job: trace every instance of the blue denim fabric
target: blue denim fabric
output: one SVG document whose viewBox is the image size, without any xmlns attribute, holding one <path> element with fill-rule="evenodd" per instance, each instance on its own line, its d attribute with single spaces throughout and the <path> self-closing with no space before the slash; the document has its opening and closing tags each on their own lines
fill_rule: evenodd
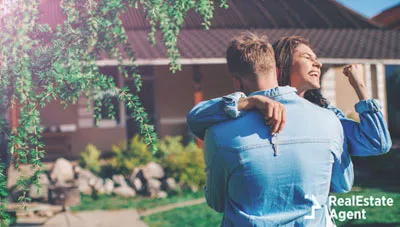
<svg viewBox="0 0 400 227">
<path fill-rule="evenodd" d="M 264 118 L 255 110 L 250 111 L 245 115 L 235 120 L 229 120 L 213 126 L 207 130 L 204 143 L 204 154 L 207 178 L 205 189 L 205 194 L 208 205 L 218 212 L 224 212 L 223 226 L 326 226 L 328 196 L 330 191 L 339 192 L 346 192 L 351 189 L 353 182 L 353 167 L 347 152 L 343 152 L 343 145 L 344 141 L 343 130 L 338 119 L 332 112 L 316 106 L 296 94 L 294 88 L 288 87 L 279 87 L 269 90 L 256 92 L 252 94 L 264 95 L 284 104 L 286 108 L 287 120 L 285 127 L 279 135 L 272 136 L 264 122 Z M 322 208 L 316 209 L 314 219 L 306 219 L 306 216 L 311 215 L 314 203 L 310 196 L 314 196 Z"/>
<path fill-rule="evenodd" d="M 340 120 L 344 130 L 345 140 L 348 145 L 349 153 L 354 156 L 373 156 L 385 154 L 390 150 L 392 143 L 389 131 L 381 110 L 382 108 L 378 100 L 371 99 L 358 102 L 355 107 L 360 116 L 360 123 L 345 117 L 344 113 L 339 109 L 331 105 L 326 108 L 333 111 Z M 187 117 L 188 126 L 195 135 L 201 139 L 203 139 L 206 129 L 213 125 L 233 118 L 237 118 L 245 115 L 246 111 L 238 111 L 237 104 L 239 98 L 245 97 L 243 93 L 238 92 L 219 98 L 217 98 L 207 101 L 202 102 L 195 106 L 190 112 Z"/>
</svg>

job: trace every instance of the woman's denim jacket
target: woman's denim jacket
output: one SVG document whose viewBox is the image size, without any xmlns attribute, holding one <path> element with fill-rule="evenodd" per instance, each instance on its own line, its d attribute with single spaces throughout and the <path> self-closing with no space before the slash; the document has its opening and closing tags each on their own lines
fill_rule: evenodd
<svg viewBox="0 0 400 227">
<path fill-rule="evenodd" d="M 378 100 L 372 99 L 359 101 L 355 106 L 356 112 L 359 113 L 360 121 L 359 123 L 351 119 L 345 117 L 344 113 L 339 109 L 331 105 L 326 108 L 333 111 L 339 119 L 343 127 L 346 142 L 348 146 L 348 152 L 354 156 L 375 156 L 385 154 L 390 150 L 392 143 L 386 122 L 381 111 L 382 107 Z M 194 107 L 189 113 L 187 117 L 187 122 L 190 129 L 198 138 L 203 139 L 206 129 L 216 124 L 233 118 L 237 118 L 246 114 L 246 111 L 238 111 L 238 99 L 246 97 L 242 92 L 237 92 L 226 96 L 206 101 L 201 102 Z"/>
</svg>

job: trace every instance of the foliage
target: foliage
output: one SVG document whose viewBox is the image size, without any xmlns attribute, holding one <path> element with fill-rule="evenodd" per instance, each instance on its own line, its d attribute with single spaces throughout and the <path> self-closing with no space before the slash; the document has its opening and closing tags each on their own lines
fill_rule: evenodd
<svg viewBox="0 0 400 227">
<path fill-rule="evenodd" d="M 96 174 L 98 174 L 100 171 L 101 166 L 100 161 L 99 159 L 101 155 L 101 151 L 96 148 L 93 144 L 88 144 L 84 150 L 85 151 L 80 152 L 79 159 L 79 165 L 84 168 L 88 169 L 92 172 Z"/>
<path fill-rule="evenodd" d="M 177 46 L 177 38 L 184 21 L 184 17 L 189 10 L 193 9 L 201 15 L 203 19 L 202 25 L 207 29 L 210 27 L 211 23 L 210 21 L 213 17 L 214 3 L 216 1 L 210 0 L 169 0 L 165 1 L 161 0 L 136 0 L 134 4 L 140 3 L 146 12 L 148 21 L 149 21 L 151 27 L 150 29 L 149 38 L 152 43 L 155 43 L 155 34 L 158 29 L 161 31 L 163 43 L 164 43 L 167 50 L 168 56 L 171 60 L 171 65 L 170 69 L 173 71 L 180 70 L 180 66 L 176 61 L 180 57 Z M 226 8 L 228 7 L 226 0 L 219 0 L 220 6 Z"/>
<path fill-rule="evenodd" d="M 151 151 L 156 152 L 156 135 L 137 94 L 141 87 L 140 75 L 135 72 L 134 55 L 127 41 L 127 36 L 121 20 L 121 15 L 128 6 L 142 6 L 151 25 L 150 36 L 153 42 L 156 30 L 160 30 L 162 34 L 162 40 L 165 45 L 171 61 L 171 69 L 175 70 L 180 68 L 177 62 L 179 56 L 177 46 L 177 37 L 182 26 L 185 14 L 191 9 L 196 10 L 204 19 L 204 27 L 208 28 L 214 7 L 214 0 L 179 0 L 175 1 L 149 0 L 60 0 L 65 20 L 56 27 L 52 28 L 46 24 L 42 24 L 38 7 L 40 0 L 17 0 L 8 2 L 7 11 L 0 11 L 0 104 L 7 108 L 18 108 L 19 124 L 8 131 L 9 151 L 12 156 L 12 163 L 18 169 L 21 164 L 29 164 L 38 172 L 33 175 L 35 182 L 43 165 L 41 160 L 44 156 L 44 147 L 40 139 L 43 129 L 40 125 L 40 114 L 39 109 L 54 100 L 59 100 L 63 104 L 76 103 L 83 95 L 89 99 L 89 105 L 94 102 L 95 117 L 97 121 L 101 115 L 102 100 L 110 100 L 113 95 L 125 103 L 132 116 L 138 123 L 140 132 Z M 100 73 L 96 61 L 100 53 L 106 53 L 110 59 L 117 59 L 119 63 L 118 69 L 121 75 L 132 77 L 137 93 L 129 93 L 127 87 L 121 88 L 116 85 L 112 78 Z M 0 219 L 4 219 L 4 202 L 3 198 L 0 202 Z M 0 128 L 7 128 L 7 122 L 0 115 Z M 26 188 L 28 184 L 21 176 L 17 184 Z M 110 116 L 114 116 L 112 106 L 105 102 Z M 6 190 L 1 183 L 0 192 L 5 199 Z M 227 7 L 226 0 L 220 0 L 221 6 Z M 27 202 L 27 197 L 22 195 L 20 202 Z M 4 172 L 5 166 L 0 166 L 0 172 Z"/>
<path fill-rule="evenodd" d="M 357 112 L 353 111 L 349 113 L 349 115 L 348 113 L 346 117 L 353 120 L 357 122 L 360 122 L 360 118 Z"/>
<path fill-rule="evenodd" d="M 203 153 L 201 149 L 197 147 L 196 143 L 190 142 L 187 146 L 183 146 L 176 141 L 181 141 L 181 137 L 177 137 L 175 138 L 169 138 L 164 142 L 165 146 L 163 149 L 170 151 L 166 155 L 161 161 L 162 164 L 165 168 L 167 173 L 173 176 L 179 183 L 183 187 L 188 187 L 194 191 L 196 191 L 204 186 L 205 182 L 205 166 L 204 162 Z"/>
<path fill-rule="evenodd" d="M 166 136 L 163 140 L 159 141 L 158 148 L 157 156 L 159 159 L 166 158 L 164 157 L 171 153 L 180 153 L 184 152 L 185 147 L 183 145 L 181 141 L 182 141 L 182 137 L 180 136 L 173 136 L 175 137 L 170 136 Z"/>
<path fill-rule="evenodd" d="M 129 142 L 127 148 L 125 142 L 118 146 L 114 144 L 111 149 L 111 153 L 112 157 L 110 161 L 109 160 L 110 165 L 104 167 L 108 169 L 109 173 L 118 174 L 122 174 L 126 176 L 130 175 L 135 167 L 138 167 L 146 164 L 152 160 L 152 153 L 148 149 L 142 138 L 138 135 L 135 135 Z"/>
</svg>

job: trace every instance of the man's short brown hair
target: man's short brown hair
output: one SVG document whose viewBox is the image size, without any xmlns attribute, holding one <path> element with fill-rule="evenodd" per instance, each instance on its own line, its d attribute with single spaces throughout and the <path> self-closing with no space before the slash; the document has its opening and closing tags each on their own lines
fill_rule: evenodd
<svg viewBox="0 0 400 227">
<path fill-rule="evenodd" d="M 234 38 L 231 42 L 227 50 L 226 56 L 228 67 L 231 73 L 236 77 L 242 78 L 245 77 L 254 77 L 261 76 L 268 72 L 275 69 L 275 61 L 274 52 L 272 46 L 269 42 L 267 36 L 258 36 L 255 34 L 250 32 L 246 32 Z"/>
</svg>

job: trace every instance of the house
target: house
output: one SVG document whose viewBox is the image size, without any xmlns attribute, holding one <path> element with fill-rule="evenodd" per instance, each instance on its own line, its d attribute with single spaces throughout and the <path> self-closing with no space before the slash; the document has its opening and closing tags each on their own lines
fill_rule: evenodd
<svg viewBox="0 0 400 227">
<path fill-rule="evenodd" d="M 232 37 L 248 30 L 268 35 L 271 43 L 286 35 L 301 35 L 309 40 L 323 64 L 322 91 L 331 103 L 342 109 L 346 115 L 350 115 L 355 112 L 354 105 L 357 101 L 357 97 L 341 72 L 344 64 L 355 63 L 364 63 L 366 84 L 373 97 L 378 99 L 383 103 L 385 116 L 387 114 L 386 103 L 385 65 L 400 65 L 400 31 L 387 29 L 347 8 L 333 0 L 312 1 L 308 0 L 245 0 L 228 0 L 229 8 L 225 9 L 216 7 L 211 29 L 206 32 L 201 24 L 202 20 L 193 10 L 187 15 L 183 28 L 180 33 L 178 43 L 181 56 L 182 71 L 173 74 L 169 71 L 168 60 L 163 46 L 159 40 L 155 46 L 151 46 L 147 39 L 149 25 L 140 9 L 129 8 L 122 18 L 131 44 L 136 54 L 136 59 L 143 79 L 142 100 L 160 138 L 170 135 L 182 135 L 188 138 L 188 129 L 186 123 L 186 115 L 196 102 L 203 99 L 209 99 L 230 93 L 233 89 L 225 59 L 226 48 Z M 127 114 L 123 104 L 119 102 L 117 110 L 118 116 L 116 120 L 102 119 L 99 126 L 95 126 L 91 111 L 86 109 L 87 100 L 83 98 L 65 110 L 56 102 L 51 103 L 42 110 L 42 124 L 49 129 L 44 135 L 48 157 L 76 157 L 88 143 L 92 143 L 102 150 L 109 150 L 111 146 L 135 134 L 137 130 L 134 122 Z M 103 72 L 114 77 L 119 85 L 131 85 L 130 81 L 123 78 L 117 71 L 117 61 L 100 55 L 97 62 Z M 44 19 L 51 24 L 57 23 L 62 18 L 58 0 L 44 0 L 41 7 Z"/>
<path fill-rule="evenodd" d="M 398 86 L 400 86 L 400 82 L 395 84 L 390 84 L 388 88 L 388 123 L 389 129 L 391 133 L 392 138 L 398 140 L 394 140 L 395 146 L 398 146 L 400 137 L 400 102 L 398 99 L 400 93 L 395 91 L 398 90 Z M 385 10 L 371 19 L 373 21 L 388 29 L 400 30 L 400 4 L 397 5 Z M 395 79 L 396 75 L 399 81 L 400 77 L 400 65 L 392 64 L 394 65 L 389 64 L 385 66 L 386 77 L 388 83 L 392 83 Z"/>
</svg>

